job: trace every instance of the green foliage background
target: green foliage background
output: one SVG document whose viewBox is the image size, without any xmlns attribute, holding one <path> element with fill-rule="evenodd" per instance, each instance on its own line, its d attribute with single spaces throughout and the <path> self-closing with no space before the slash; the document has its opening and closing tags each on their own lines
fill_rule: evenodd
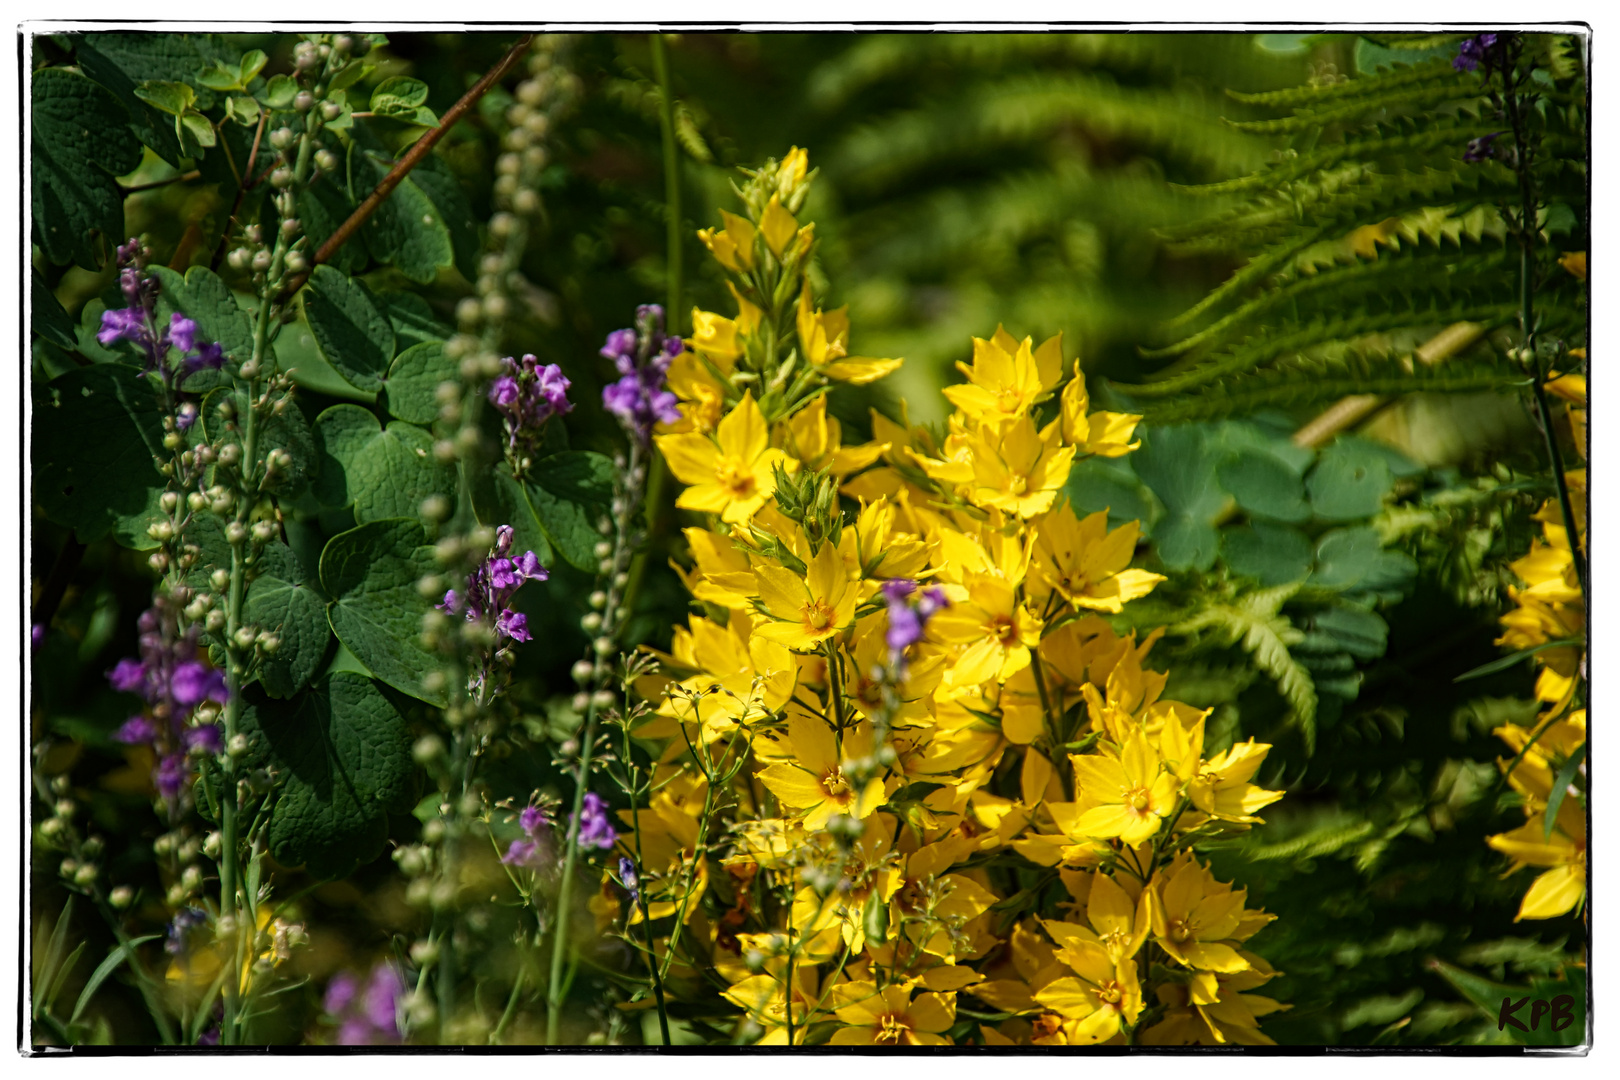
<svg viewBox="0 0 1620 1080">
<path fill-rule="evenodd" d="M 1482 837 L 1511 826 L 1517 812 L 1496 777 L 1494 725 L 1533 714 L 1528 665 L 1460 684 L 1453 677 L 1492 659 L 1508 561 L 1527 549 L 1541 466 L 1521 410 L 1500 392 L 1425 401 L 1423 445 L 1349 435 L 1308 450 L 1289 438 L 1323 404 L 1355 388 L 1503 391 L 1514 384 L 1497 332 L 1453 364 L 1407 374 L 1398 363 L 1433 332 L 1463 317 L 1505 327 L 1516 288 L 1491 202 L 1511 175 L 1501 165 L 1463 166 L 1461 148 L 1488 128 L 1470 84 L 1449 69 L 1456 42 L 1235 34 L 684 35 L 671 41 L 689 304 L 729 311 L 719 277 L 692 233 L 730 203 L 732 169 L 804 145 L 821 174 L 805 212 L 823 239 L 818 275 L 850 309 L 855 352 L 909 358 L 901 374 L 874 388 L 836 390 L 831 410 L 858 433 L 871 406 L 930 422 L 972 334 L 1063 335 L 1103 399 L 1150 414 L 1136 455 L 1077 467 L 1068 491 L 1078 508 L 1144 522 L 1143 563 L 1171 578 L 1120 625 L 1170 628 L 1154 658 L 1172 672 L 1168 694 L 1213 710 L 1216 745 L 1251 736 L 1277 744 L 1259 781 L 1289 794 L 1217 868 L 1280 918 L 1255 944 L 1285 975 L 1267 990 L 1294 1007 L 1265 1024 L 1282 1044 L 1425 1045 L 1506 1041 L 1435 961 L 1515 986 L 1553 979 L 1584 947 L 1579 919 L 1513 924 L 1527 874 L 1503 881 Z M 277 349 L 301 368 L 297 416 L 312 484 L 288 515 L 286 554 L 258 602 L 349 609 L 378 601 L 332 554 L 377 534 L 401 561 L 421 549 L 396 517 L 446 481 L 413 465 L 444 359 L 433 351 L 471 285 L 507 93 L 497 87 L 331 270 L 322 270 Z M 140 233 L 176 273 L 164 294 L 224 335 L 237 316 L 193 267 L 208 267 L 238 190 L 219 153 L 205 153 L 199 181 L 125 192 L 175 175 L 185 134 L 133 89 L 142 79 L 186 80 L 199 64 L 264 49 L 268 72 L 287 70 L 291 38 L 266 35 L 61 35 L 36 41 L 35 177 L 73 179 L 66 208 L 40 190 L 36 279 L 60 307 L 36 304 L 32 364 L 36 416 L 80 380 L 110 384 L 100 403 L 121 401 L 119 357 L 93 340 L 101 310 L 118 305 L 109 244 Z M 645 36 L 596 34 L 574 47 L 580 106 L 552 135 L 543 226 L 521 270 L 531 287 L 508 326 L 507 348 L 563 364 L 579 402 L 594 403 L 611 371 L 595 350 L 643 301 L 663 300 L 667 273 L 656 88 Z M 51 495 L 89 465 L 68 433 L 36 420 L 33 582 L 43 591 L 73 528 L 88 545 L 33 665 L 34 737 L 54 736 L 49 772 L 69 767 L 113 849 L 107 872 L 128 881 L 153 873 L 140 771 L 110 736 L 125 716 L 100 674 L 134 650 L 132 623 L 150 595 L 141 539 L 149 506 L 109 498 L 97 517 L 54 506 Z M 567 536 L 548 529 L 535 543 L 558 547 L 546 605 L 527 597 L 536 646 L 520 651 L 518 693 L 535 751 L 494 763 L 494 779 L 518 795 L 557 783 L 543 744 L 568 730 L 552 702 L 586 643 L 573 618 L 589 583 Z M 316 982 L 413 924 L 387 860 L 362 861 L 352 876 L 323 884 L 288 873 L 284 891 L 306 884 L 315 944 L 296 961 Z M 396 34 L 354 99 L 399 75 L 426 83 L 427 98 L 398 106 L 442 113 L 507 47 L 501 35 Z M 1562 250 L 1585 250 L 1584 115 L 1573 97 L 1550 118 L 1549 233 Z M 315 664 L 265 675 L 271 694 L 358 694 L 360 660 L 309 619 Z M 679 552 L 668 506 L 630 637 L 662 645 L 685 603 L 665 561 Z M 103 430 L 119 446 L 108 490 L 142 489 L 154 417 L 111 403 Z M 404 725 L 420 722 L 419 661 L 394 647 L 366 701 Z M 387 815 L 355 817 L 368 854 L 418 829 L 394 763 L 385 768 Z M 612 451 L 616 434 L 590 404 L 568 417 L 562 451 Z M 150 1039 L 132 989 L 100 997 L 108 1037 Z M 391 149 L 384 124 L 364 124 L 353 184 L 363 191 Z M 1554 330 L 1579 337 L 1586 317 L 1579 291 L 1560 283 L 1548 306 Z M 303 211 L 313 234 L 331 230 L 348 212 L 339 198 Z M 52 866 L 34 866 L 36 911 L 60 909 Z M 279 1022 L 294 1039 L 316 1008 L 312 990 Z M 1570 43 L 1544 40 L 1547 64 L 1577 69 Z M 1356 255 L 1357 229 L 1379 227 L 1376 260 Z M 70 138 L 69 118 L 93 121 L 98 139 Z M 384 498 L 396 484 L 425 484 L 397 506 Z M 222 138 L 246 158 L 243 130 L 227 123 Z M 344 341 L 343 325 L 382 328 Z"/>
</svg>

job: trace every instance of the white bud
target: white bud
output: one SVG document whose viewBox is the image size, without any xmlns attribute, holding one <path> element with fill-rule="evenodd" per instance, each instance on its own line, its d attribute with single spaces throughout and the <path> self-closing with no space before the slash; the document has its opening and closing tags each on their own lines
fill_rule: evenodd
<svg viewBox="0 0 1620 1080">
<path fill-rule="evenodd" d="M 571 670 L 571 674 L 575 681 L 582 684 L 588 682 L 595 677 L 596 670 L 591 661 L 582 659 L 574 664 Z"/>
<path fill-rule="evenodd" d="M 230 521 L 224 531 L 228 543 L 234 546 L 245 542 L 248 535 L 247 528 L 237 521 Z"/>
<path fill-rule="evenodd" d="M 595 706 L 599 709 L 604 709 L 611 708 L 614 704 L 616 700 L 614 695 L 610 690 L 602 689 L 595 692 L 592 696 L 592 700 Z"/>
<path fill-rule="evenodd" d="M 130 886 L 118 886 L 109 892 L 108 901 L 115 910 L 123 910 L 129 908 L 133 902 L 134 892 Z"/>
<path fill-rule="evenodd" d="M 601 614 L 593 611 L 584 615 L 581 619 L 581 626 L 584 631 L 589 634 L 594 634 L 601 628 L 603 620 Z"/>
</svg>

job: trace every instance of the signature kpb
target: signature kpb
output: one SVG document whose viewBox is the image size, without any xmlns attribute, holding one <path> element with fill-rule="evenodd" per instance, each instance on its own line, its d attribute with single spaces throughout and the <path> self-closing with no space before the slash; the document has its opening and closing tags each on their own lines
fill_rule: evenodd
<svg viewBox="0 0 1620 1080">
<path fill-rule="evenodd" d="M 1569 1027 L 1574 1019 L 1574 997 L 1568 994 L 1560 994 L 1550 1001 L 1527 996 L 1516 1001 L 1509 997 L 1503 997 L 1498 1016 L 1498 1031 L 1503 1030 L 1510 1025 L 1521 1031 L 1537 1031 L 1543 1019 L 1550 1017 L 1550 1030 L 1557 1032 Z M 1527 1003 L 1531 1006 L 1528 1026 L 1517 1014 Z"/>
</svg>

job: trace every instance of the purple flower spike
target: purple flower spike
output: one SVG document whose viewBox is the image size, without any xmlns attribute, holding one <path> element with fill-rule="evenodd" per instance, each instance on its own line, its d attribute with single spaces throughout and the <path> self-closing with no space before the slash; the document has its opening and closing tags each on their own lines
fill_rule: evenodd
<svg viewBox="0 0 1620 1080">
<path fill-rule="evenodd" d="M 883 583 L 882 590 L 887 603 L 888 627 L 884 640 L 890 651 L 891 663 L 897 670 L 904 671 L 904 650 L 922 640 L 926 624 L 933 615 L 950 604 L 942 588 L 935 586 L 923 591 L 919 597 L 917 584 L 911 580 L 893 579 Z"/>
<path fill-rule="evenodd" d="M 526 354 L 519 360 L 509 357 L 502 359 L 503 373 L 492 381 L 487 398 L 503 416 L 509 463 L 517 470 L 521 469 L 525 460 L 531 458 L 538 444 L 543 425 L 552 417 L 570 412 L 573 406 L 566 396 L 571 384 L 557 364 L 540 365 L 535 355 Z"/>
<path fill-rule="evenodd" d="M 678 422 L 680 415 L 676 397 L 664 387 L 671 359 L 682 351 L 680 338 L 664 335 L 664 311 L 659 305 L 643 305 L 637 309 L 636 328 L 612 331 L 600 354 L 613 360 L 621 378 L 603 389 L 603 407 L 616 416 L 629 435 L 643 445 L 649 445 L 655 424 Z"/>
<path fill-rule="evenodd" d="M 223 704 L 228 701 L 228 690 L 223 672 L 206 666 L 198 661 L 188 661 L 177 666 L 171 678 L 171 695 L 176 703 L 188 707 L 197 705 L 207 698 Z"/>
<path fill-rule="evenodd" d="M 634 861 L 627 857 L 620 857 L 618 869 L 620 880 L 633 903 L 640 903 L 639 877 L 637 873 Z"/>
<path fill-rule="evenodd" d="M 507 610 L 502 612 L 497 621 L 497 631 L 505 637 L 518 642 L 527 642 L 533 639 L 527 628 L 526 617 L 523 613 Z"/>
<path fill-rule="evenodd" d="M 603 850 L 611 849 L 619 836 L 611 823 L 605 801 L 594 792 L 587 792 L 584 797 L 577 823 L 577 841 L 580 846 L 593 846 Z"/>
<path fill-rule="evenodd" d="M 1458 55 L 1453 61 L 1453 68 L 1459 71 L 1476 71 L 1483 63 L 1488 74 L 1491 68 L 1490 50 L 1496 46 L 1499 35 L 1495 33 L 1482 33 L 1466 40 L 1461 44 Z"/>
<path fill-rule="evenodd" d="M 114 736 L 116 740 L 127 745 L 135 745 L 152 741 L 157 737 L 158 729 L 150 719 L 143 715 L 136 715 L 129 718 L 118 730 Z"/>
<path fill-rule="evenodd" d="M 140 661 L 130 657 L 119 661 L 112 670 L 107 673 L 107 678 L 114 689 L 126 692 L 143 692 L 147 679 L 147 667 Z"/>
</svg>

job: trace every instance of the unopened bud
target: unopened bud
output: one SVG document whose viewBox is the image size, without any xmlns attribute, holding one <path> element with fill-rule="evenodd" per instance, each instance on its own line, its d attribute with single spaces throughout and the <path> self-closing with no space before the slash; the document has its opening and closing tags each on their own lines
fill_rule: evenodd
<svg viewBox="0 0 1620 1080">
<path fill-rule="evenodd" d="M 230 738 L 227 748 L 227 753 L 233 758 L 239 759 L 245 756 L 249 751 L 249 742 L 246 734 L 238 733 Z"/>
<path fill-rule="evenodd" d="M 315 105 L 315 100 L 312 94 L 308 90 L 298 92 L 293 103 L 295 110 L 301 113 L 306 113 Z"/>
<path fill-rule="evenodd" d="M 420 764 L 425 764 L 438 759 L 445 751 L 445 745 L 438 735 L 430 734 L 421 737 L 414 744 L 412 749 L 413 759 Z"/>
<path fill-rule="evenodd" d="M 73 876 L 74 883 L 83 886 L 89 886 L 95 881 L 98 875 L 97 867 L 93 864 L 84 864 L 77 869 Z"/>
<path fill-rule="evenodd" d="M 588 613 L 581 618 L 581 626 L 584 631 L 589 634 L 594 634 L 601 628 L 603 620 L 602 615 L 593 611 Z"/>
<path fill-rule="evenodd" d="M 221 834 L 217 831 L 210 831 L 204 839 L 202 846 L 202 852 L 210 859 L 218 859 L 221 849 Z"/>
<path fill-rule="evenodd" d="M 592 696 L 592 703 L 599 709 L 604 709 L 611 708 L 615 703 L 616 699 L 612 691 L 605 689 L 601 689 L 594 692 Z"/>
<path fill-rule="evenodd" d="M 334 172 L 339 166 L 340 162 L 336 154 L 329 150 L 323 149 L 316 152 L 315 159 L 317 168 L 324 173 Z"/>
<path fill-rule="evenodd" d="M 124 910 L 130 907 L 133 902 L 134 892 L 130 886 L 118 886 L 111 890 L 108 896 L 108 902 L 116 910 Z"/>
<path fill-rule="evenodd" d="M 247 528 L 238 521 L 230 521 L 224 531 L 227 542 L 233 546 L 241 544 L 247 540 L 248 534 Z"/>
</svg>

